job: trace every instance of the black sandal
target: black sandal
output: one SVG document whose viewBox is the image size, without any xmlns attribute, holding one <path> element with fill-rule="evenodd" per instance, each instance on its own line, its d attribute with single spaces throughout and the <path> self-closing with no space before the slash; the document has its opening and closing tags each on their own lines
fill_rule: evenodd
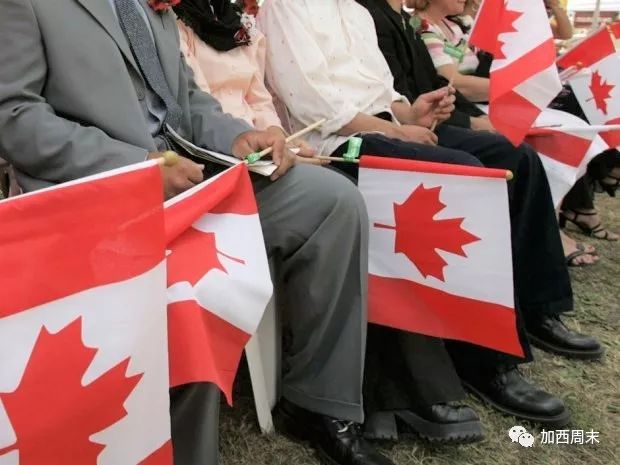
<svg viewBox="0 0 620 465">
<path fill-rule="evenodd" d="M 592 245 L 581 243 L 583 242 L 576 242 L 575 245 L 576 249 L 590 255 L 594 256 L 598 256 L 598 252 L 595 247 L 591 246 Z M 587 248 L 588 246 L 592 248 L 592 250 L 588 252 Z"/>
<path fill-rule="evenodd" d="M 581 250 L 577 250 L 565 257 L 567 267 L 585 267 L 594 265 L 596 262 L 591 263 L 583 262 L 579 262 L 575 259 L 582 256 L 591 255 Z"/>
<path fill-rule="evenodd" d="M 571 209 L 565 211 L 570 212 L 575 216 L 573 218 L 569 218 L 564 211 L 560 212 L 559 222 L 561 229 L 566 226 L 567 221 L 572 223 L 578 227 L 583 233 L 593 238 L 615 242 L 619 239 L 616 238 L 612 238 L 609 231 L 608 231 L 599 223 L 592 227 L 585 223 L 578 220 L 579 216 L 593 216 L 597 214 L 597 212 L 583 212 Z"/>
</svg>

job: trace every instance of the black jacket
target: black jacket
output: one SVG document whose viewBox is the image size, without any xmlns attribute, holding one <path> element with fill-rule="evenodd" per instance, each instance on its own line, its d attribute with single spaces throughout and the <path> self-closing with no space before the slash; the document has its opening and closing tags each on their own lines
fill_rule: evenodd
<svg viewBox="0 0 620 465">
<path fill-rule="evenodd" d="M 394 87 L 396 91 L 405 96 L 412 102 L 421 94 L 438 89 L 447 85 L 448 81 L 438 74 L 426 47 L 422 39 L 409 24 L 410 16 L 403 10 L 400 14 L 394 11 L 386 0 L 356 0 L 363 6 L 367 8 L 373 18 L 377 32 L 379 46 L 389 66 L 394 77 Z M 469 128 L 471 116 L 480 116 L 484 114 L 471 102 L 457 90 L 456 97 L 456 109 L 450 118 L 443 124 Z"/>
</svg>

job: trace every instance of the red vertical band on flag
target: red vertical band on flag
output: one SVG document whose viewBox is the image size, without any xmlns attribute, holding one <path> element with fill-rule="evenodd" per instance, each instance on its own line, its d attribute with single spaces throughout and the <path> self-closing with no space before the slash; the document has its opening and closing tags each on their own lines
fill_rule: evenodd
<svg viewBox="0 0 620 465">
<path fill-rule="evenodd" d="M 523 357 L 524 353 L 516 332 L 516 314 L 513 309 L 501 305 L 458 296 L 404 279 L 386 278 L 370 274 L 369 279 L 369 321 L 374 323 L 422 334 L 443 338 L 454 339 L 469 342 L 510 354 Z"/>
<path fill-rule="evenodd" d="M 600 134 L 604 141 L 611 147 L 620 147 L 620 131 L 609 131 L 607 132 L 601 132 Z M 606 125 L 620 125 L 620 118 L 614 118 L 614 119 L 607 121 Z"/>
<path fill-rule="evenodd" d="M 129 279 L 150 270 L 164 259 L 163 212 L 163 191 L 159 166 L 153 165 L 149 167 L 122 171 L 22 196 L 0 202 L 0 255 L 4 271 L 0 277 L 0 318 L 91 288 Z"/>
<path fill-rule="evenodd" d="M 540 109 L 529 101 L 515 92 L 509 92 L 496 99 L 489 108 L 489 117 L 494 127 L 509 140 L 513 145 L 517 146 L 522 143 L 526 135 L 540 113 Z"/>
<path fill-rule="evenodd" d="M 160 448 L 155 451 L 141 462 L 137 465 L 170 465 L 173 460 L 173 455 L 172 444 L 170 440 L 163 444 Z"/>
<path fill-rule="evenodd" d="M 549 130 L 537 129 L 537 135 L 527 137 L 526 141 L 538 152 L 561 163 L 577 168 L 580 166 L 589 149 L 592 144 L 592 140 L 557 130 Z"/>
<path fill-rule="evenodd" d="M 500 23 L 501 16 L 504 9 L 504 0 L 485 0 L 480 8 L 473 28 L 471 32 L 470 43 L 475 46 L 492 54 L 496 53 L 497 47 L 497 41 L 498 31 L 497 27 Z"/>
<path fill-rule="evenodd" d="M 173 387 L 194 382 L 211 382 L 220 387 L 226 396 L 228 403 L 232 405 L 232 389 L 241 356 L 242 350 L 250 339 L 250 335 L 198 305 L 195 301 L 184 301 L 168 305 L 168 312 L 169 356 L 170 366 L 170 385 Z"/>
<path fill-rule="evenodd" d="M 600 30 L 584 40 L 576 46 L 567 52 L 558 59 L 557 63 L 560 68 L 566 69 L 572 66 L 583 67 L 587 67 L 591 66 L 612 54 L 616 52 L 614 42 L 609 30 L 604 25 Z"/>
<path fill-rule="evenodd" d="M 551 38 L 538 46 L 503 68 L 492 71 L 489 98 L 492 103 L 507 93 L 513 93 L 515 88 L 534 77 L 554 64 L 554 58 L 556 54 L 554 40 Z"/>
</svg>

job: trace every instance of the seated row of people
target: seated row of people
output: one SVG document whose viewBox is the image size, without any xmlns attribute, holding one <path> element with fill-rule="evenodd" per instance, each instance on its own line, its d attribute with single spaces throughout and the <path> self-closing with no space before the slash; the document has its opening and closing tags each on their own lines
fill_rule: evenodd
<svg viewBox="0 0 620 465">
<path fill-rule="evenodd" d="M 209 28 L 195 25 L 193 1 L 177 6 L 182 50 L 203 90 L 213 92 L 222 102 L 224 109 L 260 128 L 283 128 L 264 82 L 265 69 L 270 87 L 287 109 L 282 113 L 294 131 L 325 117 L 327 123 L 309 136 L 309 143 L 322 153 L 338 156 L 345 152 L 348 135 L 362 134 L 362 152 L 367 154 L 489 166 L 509 169 L 516 173 L 515 181 L 509 184 L 517 292 L 522 320 L 524 345 L 527 333 L 540 347 L 557 352 L 595 358 L 602 352 L 597 342 L 568 331 L 558 315 L 572 308 L 571 290 L 546 176 L 536 153 L 526 144 L 515 149 L 505 138 L 493 132 L 487 117 L 459 91 L 455 95 L 456 108 L 439 126 L 435 135 L 428 129 L 433 121 L 416 119 L 416 106 L 430 103 L 436 94 L 446 89 L 447 80 L 438 75 L 421 37 L 411 26 L 399 0 L 360 0 L 356 2 L 291 2 L 268 0 L 261 8 L 258 28 L 251 25 L 245 39 L 222 50 L 215 42 L 223 43 Z M 452 342 L 443 345 L 435 339 L 371 327 L 369 331 L 369 352 L 384 360 L 398 352 L 404 361 L 398 368 L 367 364 L 366 394 L 368 398 L 366 433 L 372 437 L 396 437 L 396 417 L 423 436 L 443 440 L 475 439 L 482 436 L 472 409 L 453 403 L 464 399 L 459 380 L 500 410 L 532 420 L 562 423 L 566 413 L 557 401 L 523 382 L 516 368 L 517 360 L 490 351 Z M 504 396 L 506 385 L 539 398 L 538 404 Z M 211 0 L 212 11 L 236 10 L 228 1 Z M 355 178 L 355 165 L 334 162 L 336 168 Z M 390 379 L 390 399 L 370 379 L 384 384 Z M 231 38 L 245 27 L 240 20 L 228 30 Z M 494 391 L 500 377 L 504 386 Z M 396 347 L 388 341 L 398 340 Z"/>
<path fill-rule="evenodd" d="M 482 52 L 477 53 L 470 47 L 466 47 L 464 59 L 459 63 L 446 51 L 446 44 L 457 47 L 465 42 L 473 21 L 472 17 L 477 6 L 475 0 L 469 0 L 464 3 L 458 0 L 408 0 L 404 2 L 416 12 L 414 23 L 417 27 L 416 34 L 423 39 L 438 73 L 446 79 L 452 79 L 455 87 L 463 92 L 467 99 L 473 102 L 487 102 L 489 95 L 489 80 L 490 56 Z M 620 152 L 616 149 L 611 149 L 596 157 L 590 162 L 586 175 L 579 180 L 563 201 L 560 213 L 561 223 L 573 222 L 584 232 L 597 239 L 617 241 L 620 237 L 602 226 L 602 222 L 594 208 L 593 187 L 595 183 L 602 186 L 610 195 L 614 194 L 620 182 Z M 594 264 L 598 260 L 595 248 L 577 243 L 566 235 L 561 235 L 569 267 Z M 587 120 L 568 84 L 551 106 L 570 113 Z M 556 20 L 555 35 L 566 39 L 570 32 L 570 24 L 566 24 L 568 19 L 556 0 L 547 2 L 548 8 Z M 404 27 L 413 29 L 408 21 Z M 392 0 L 394 6 L 400 2 Z"/>
<path fill-rule="evenodd" d="M 274 146 L 273 159 L 279 167 L 273 180 L 253 179 L 267 251 L 275 265 L 280 301 L 288 314 L 290 338 L 284 360 L 283 397 L 279 411 L 282 427 L 294 436 L 307 440 L 338 464 L 391 464 L 363 436 L 357 425 L 365 422 L 367 436 L 395 438 L 402 423 L 425 438 L 444 441 L 468 441 L 483 437 L 478 415 L 464 403 L 464 386 L 499 411 L 555 428 L 567 424 L 571 416 L 561 400 L 524 379 L 517 365 L 532 361 L 530 342 L 560 355 L 585 359 L 599 359 L 604 350 L 596 340 L 567 329 L 560 316 L 573 308 L 573 298 L 546 176 L 537 156 L 526 144 L 514 149 L 502 136 L 485 131 L 486 118 L 436 74 L 418 39 L 406 26 L 399 1 L 383 0 L 267 0 L 260 9 L 258 29 L 243 22 L 239 6 L 227 0 L 184 0 L 174 7 L 179 20 L 169 11 L 157 12 L 144 0 L 52 4 L 43 0 L 8 0 L 0 17 L 0 38 L 15 45 L 0 49 L 0 84 L 0 150 L 15 167 L 22 190 L 30 191 L 162 155 L 170 145 L 166 124 L 195 144 L 242 158 L 250 152 Z M 296 158 L 285 146 L 285 129 L 265 84 L 265 78 L 284 106 L 293 131 L 325 117 L 326 125 L 310 134 L 299 155 L 343 154 L 349 135 L 361 135 L 362 153 L 510 169 L 517 174 L 509 186 L 516 296 L 520 335 L 526 359 L 520 359 L 476 346 L 367 325 L 367 219 L 364 202 L 351 179 L 358 174 L 350 165 L 336 164 L 333 169 L 295 164 Z M 217 463 L 217 394 L 212 385 L 195 383 L 170 392 L 175 463 L 179 465 Z M 201 167 L 184 158 L 177 165 L 162 168 L 166 195 L 178 194 L 215 172 L 214 166 Z M 344 228 L 348 231 L 346 243 L 337 239 Z M 436 133 L 429 128 L 439 120 Z"/>
</svg>

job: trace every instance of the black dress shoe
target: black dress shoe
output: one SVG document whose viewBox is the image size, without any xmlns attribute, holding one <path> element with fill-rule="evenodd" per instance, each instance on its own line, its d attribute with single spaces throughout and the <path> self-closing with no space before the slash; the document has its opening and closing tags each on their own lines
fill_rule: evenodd
<svg viewBox="0 0 620 465">
<path fill-rule="evenodd" d="M 276 413 L 276 425 L 279 430 L 295 439 L 309 442 L 312 447 L 316 449 L 322 462 L 331 465 L 395 465 L 392 461 L 377 451 L 363 438 L 358 424 L 335 419 L 310 412 L 299 407 L 283 399 Z"/>
<path fill-rule="evenodd" d="M 597 360 L 601 358 L 604 352 L 599 342 L 595 339 L 589 336 L 583 335 L 568 329 L 558 316 L 547 316 L 529 324 L 527 327 L 527 334 L 532 344 L 542 350 L 570 358 L 574 358 L 588 360 Z"/>
<path fill-rule="evenodd" d="M 395 412 L 396 417 L 409 429 L 423 438 L 432 442 L 451 443 L 467 443 L 481 440 L 484 436 L 479 418 L 474 410 L 468 406 L 456 404 L 439 403 L 431 406 L 406 410 L 399 410 Z"/>
<path fill-rule="evenodd" d="M 522 375 L 516 366 L 500 367 L 495 376 L 485 382 L 479 380 L 473 381 L 463 380 L 463 385 L 468 390 L 492 407 L 501 412 L 533 423 L 541 424 L 547 427 L 558 428 L 566 426 L 570 421 L 570 414 L 560 399 L 544 391 L 529 383 Z"/>
</svg>

